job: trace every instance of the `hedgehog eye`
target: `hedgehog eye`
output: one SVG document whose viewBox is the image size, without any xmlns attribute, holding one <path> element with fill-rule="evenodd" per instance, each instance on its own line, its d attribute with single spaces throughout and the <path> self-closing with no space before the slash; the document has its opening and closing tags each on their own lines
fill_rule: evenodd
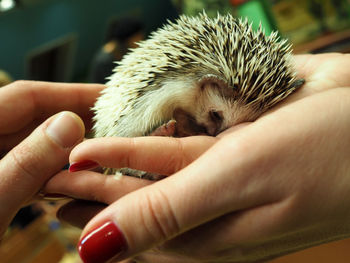
<svg viewBox="0 0 350 263">
<path fill-rule="evenodd" d="M 223 121 L 223 115 L 222 111 L 218 111 L 213 110 L 209 111 L 209 116 L 212 121 L 216 123 L 219 123 Z"/>
</svg>

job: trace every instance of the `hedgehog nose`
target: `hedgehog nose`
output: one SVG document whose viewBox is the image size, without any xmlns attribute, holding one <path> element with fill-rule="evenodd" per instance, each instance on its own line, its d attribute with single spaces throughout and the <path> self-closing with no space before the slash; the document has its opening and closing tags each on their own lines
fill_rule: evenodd
<svg viewBox="0 0 350 263">
<path fill-rule="evenodd" d="M 211 136 L 216 136 L 219 132 L 219 127 L 214 123 L 209 124 L 206 128 L 207 134 Z"/>
</svg>

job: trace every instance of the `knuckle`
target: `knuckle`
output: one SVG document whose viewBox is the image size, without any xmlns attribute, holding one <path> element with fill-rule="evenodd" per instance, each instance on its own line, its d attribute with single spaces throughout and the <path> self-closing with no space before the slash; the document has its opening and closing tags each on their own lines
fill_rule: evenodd
<svg viewBox="0 0 350 263">
<path fill-rule="evenodd" d="M 179 138 L 170 138 L 172 141 L 174 145 L 174 149 L 171 154 L 167 156 L 168 158 L 161 164 L 162 166 L 160 167 L 162 172 L 166 174 L 172 174 L 180 170 L 185 167 L 188 163 L 187 158 L 188 160 L 188 156 L 183 144 L 183 141 Z"/>
<path fill-rule="evenodd" d="M 154 189 L 150 192 L 143 198 L 142 206 L 140 210 L 141 215 L 141 219 L 144 226 L 149 235 L 153 237 L 154 241 L 164 241 L 177 235 L 180 231 L 180 226 L 174 210 L 171 205 L 171 203 L 166 194 L 160 189 Z"/>
<path fill-rule="evenodd" d="M 14 88 L 19 91 L 27 92 L 29 91 L 31 86 L 32 86 L 33 81 L 25 80 L 17 80 L 15 81 L 10 84 L 12 86 L 12 90 Z"/>
<path fill-rule="evenodd" d="M 124 148 L 126 149 L 122 154 L 118 155 L 118 159 L 114 159 L 114 161 L 117 160 L 118 162 L 118 166 L 113 168 L 135 168 L 135 164 L 137 158 L 135 158 L 136 148 L 135 142 L 135 138 L 123 138 L 128 146 Z"/>
<path fill-rule="evenodd" d="M 178 138 L 174 138 L 177 140 L 175 140 L 177 144 L 177 153 L 178 151 L 177 159 L 180 161 L 177 161 L 175 169 L 177 169 L 174 171 L 177 171 L 183 168 L 188 165 L 188 160 L 192 158 L 189 156 L 188 155 L 182 140 Z"/>
<path fill-rule="evenodd" d="M 39 171 L 37 170 L 39 170 L 36 164 L 40 164 L 40 159 L 38 155 L 36 154 L 35 153 L 33 149 L 27 145 L 24 144 L 16 147 L 11 151 L 9 153 L 9 157 L 10 157 L 13 164 L 13 170 L 15 170 L 15 173 L 19 173 L 22 175 L 20 176 L 25 176 L 35 180 L 36 175 Z"/>
<path fill-rule="evenodd" d="M 12 84 L 15 86 L 27 86 L 30 82 L 31 81 L 25 80 L 15 80 Z"/>
<path fill-rule="evenodd" d="M 128 141 L 129 145 L 127 154 L 125 154 L 122 160 L 123 167 L 135 167 L 134 161 L 138 159 L 136 157 L 135 159 L 136 149 L 137 149 L 136 144 L 135 138 L 130 138 Z"/>
<path fill-rule="evenodd" d="M 100 176 L 99 187 L 95 187 L 97 186 L 93 184 L 89 185 L 88 183 L 86 190 L 87 196 L 88 194 L 87 199 L 90 200 L 98 202 L 100 202 L 108 204 L 112 203 L 113 201 L 108 198 L 109 196 L 105 194 L 108 192 L 108 182 L 110 177 L 105 175 L 102 175 Z M 71 192 L 74 192 L 74 189 L 72 189 L 73 191 Z"/>
</svg>

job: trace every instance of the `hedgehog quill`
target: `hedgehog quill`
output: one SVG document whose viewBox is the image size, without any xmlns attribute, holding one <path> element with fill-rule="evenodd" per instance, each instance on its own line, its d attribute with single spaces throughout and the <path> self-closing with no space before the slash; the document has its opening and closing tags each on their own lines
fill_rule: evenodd
<svg viewBox="0 0 350 263">
<path fill-rule="evenodd" d="M 214 136 L 231 126 L 246 121 L 252 121 L 274 105 L 284 99 L 304 83 L 304 80 L 296 78 L 296 72 L 292 64 L 291 46 L 284 40 L 280 40 L 276 31 L 266 36 L 261 28 L 255 32 L 247 20 L 237 19 L 230 15 L 219 15 L 213 20 L 203 13 L 196 17 L 181 16 L 175 23 L 170 22 L 162 28 L 152 33 L 149 39 L 140 42 L 138 48 L 131 50 L 116 67 L 94 107 L 95 115 L 94 133 L 96 137 L 114 136 L 131 137 L 157 134 L 180 137 L 201 134 Z M 175 129 L 161 129 L 170 124 L 175 125 Z"/>
</svg>

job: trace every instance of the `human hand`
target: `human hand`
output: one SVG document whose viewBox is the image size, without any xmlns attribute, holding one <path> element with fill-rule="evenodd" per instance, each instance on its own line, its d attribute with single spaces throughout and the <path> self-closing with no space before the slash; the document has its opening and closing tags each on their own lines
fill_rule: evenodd
<svg viewBox="0 0 350 263">
<path fill-rule="evenodd" d="M 81 240 L 80 251 L 86 262 L 95 262 L 95 256 L 100 256 L 99 260 L 106 260 L 119 253 L 115 261 L 135 256 L 136 262 L 258 262 L 325 242 L 346 237 L 350 234 L 349 218 L 350 190 L 349 164 L 350 145 L 349 134 L 350 92 L 349 88 L 336 88 L 350 86 L 350 81 L 343 69 L 349 69 L 349 57 L 338 55 L 299 56 L 299 71 L 306 80 L 306 84 L 300 91 L 253 123 L 229 129 L 218 138 L 205 137 L 173 138 L 105 138 L 87 141 L 75 148 L 70 158 L 72 163 L 90 159 L 106 167 L 128 167 L 172 175 L 161 181 L 153 183 L 133 178 L 123 178 L 119 181 L 91 172 L 78 172 L 69 177 L 71 184 L 65 183 L 69 175 L 64 172 L 50 180 L 45 190 L 89 200 L 96 200 L 111 205 L 95 217 L 85 228 L 83 235 L 90 233 Z M 328 76 L 326 64 L 333 67 L 342 63 L 338 71 Z M 61 212 L 62 218 L 70 217 L 73 212 L 69 208 Z M 108 232 L 110 238 L 102 236 Z"/>
<path fill-rule="evenodd" d="M 3 157 L 0 161 L 0 238 L 5 231 L 9 223 L 20 208 L 32 199 L 51 176 L 60 171 L 67 162 L 70 151 L 77 143 L 81 142 L 84 136 L 84 123 L 74 112 L 82 116 L 87 126 L 90 126 L 89 121 L 90 117 L 89 110 L 103 86 L 99 85 L 69 84 L 63 84 L 28 81 L 17 81 L 0 89 L 0 152 Z M 56 114 L 63 110 L 72 111 Z"/>
</svg>

